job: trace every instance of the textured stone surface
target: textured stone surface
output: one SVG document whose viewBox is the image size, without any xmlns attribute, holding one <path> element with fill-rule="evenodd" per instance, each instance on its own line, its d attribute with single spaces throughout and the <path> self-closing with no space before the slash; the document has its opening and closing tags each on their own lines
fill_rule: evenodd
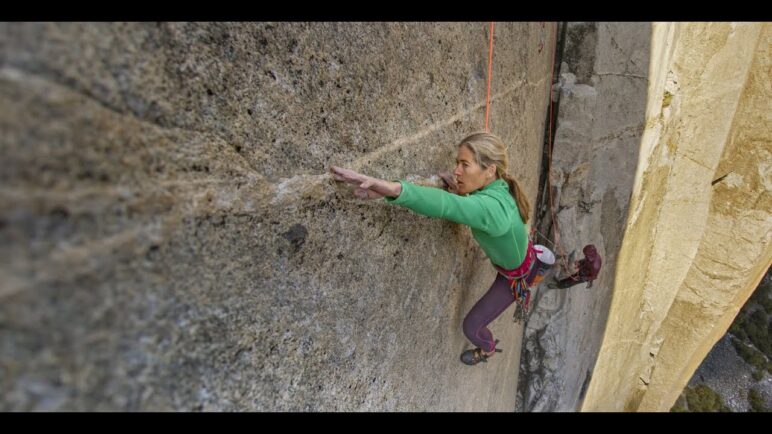
<svg viewBox="0 0 772 434">
<path fill-rule="evenodd" d="M 332 163 L 384 178 L 427 177 L 452 167 L 457 140 L 484 125 L 488 42 L 487 23 L 301 23 L 217 24 L 0 23 L 0 300 L 0 410 L 513 410 L 522 329 L 512 326 L 509 310 L 492 326 L 506 351 L 486 366 L 469 368 L 457 360 L 468 344 L 461 331 L 461 320 L 496 275 L 465 227 L 414 215 L 409 210 L 356 200 L 348 189 L 332 182 L 327 170 Z M 536 195 L 551 54 L 553 28 L 535 23 L 496 24 L 490 127 L 510 144 L 511 169 L 533 201 Z"/>
<path fill-rule="evenodd" d="M 755 390 L 764 401 L 764 406 L 768 409 L 772 409 L 772 374 L 769 370 L 756 368 L 751 360 L 746 361 L 738 352 L 735 346 L 741 343 L 758 351 L 757 355 L 761 356 L 766 362 L 770 361 L 769 355 L 765 353 L 765 349 L 761 343 L 764 330 L 769 331 L 772 316 L 769 307 L 772 300 L 772 274 L 769 269 L 764 278 L 740 311 L 729 330 L 713 347 L 689 380 L 688 387 L 693 388 L 699 385 L 706 385 L 721 396 L 726 406 L 733 412 L 744 412 L 753 410 L 749 402 L 748 395 L 751 390 Z M 756 317 L 759 311 L 764 312 L 765 321 L 763 323 L 757 319 L 751 320 L 751 316 Z M 675 405 L 685 401 L 685 392 L 682 392 Z M 756 339 L 751 339 L 747 332 L 752 330 Z M 767 333 L 767 341 L 772 339 Z"/>
<path fill-rule="evenodd" d="M 551 180 L 559 236 L 557 254 L 580 260 L 584 244 L 594 244 L 604 261 L 601 272 L 590 290 L 581 284 L 568 289 L 548 289 L 543 284 L 525 329 L 520 378 L 518 408 L 524 411 L 577 411 L 580 407 L 583 394 L 592 375 L 606 322 L 613 288 L 617 257 L 621 245 L 629 197 L 633 184 L 641 134 L 644 127 L 650 36 L 650 23 L 568 23 L 558 86 L 559 115 L 552 156 Z M 539 230 L 554 240 L 548 207 L 545 203 L 544 223 Z"/>
<path fill-rule="evenodd" d="M 614 284 L 615 290 L 603 343 L 582 410 L 668 411 L 709 350 L 721 338 L 772 262 L 772 211 L 770 167 L 772 118 L 769 70 L 771 64 L 772 26 L 766 23 L 655 23 L 652 28 L 652 55 L 646 121 L 634 189 Z"/>
</svg>

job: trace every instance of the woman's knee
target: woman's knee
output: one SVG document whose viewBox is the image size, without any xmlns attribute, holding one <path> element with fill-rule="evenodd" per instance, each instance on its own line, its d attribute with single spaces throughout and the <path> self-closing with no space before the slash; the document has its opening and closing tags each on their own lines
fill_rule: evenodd
<svg viewBox="0 0 772 434">
<path fill-rule="evenodd" d="M 463 325 L 463 330 L 465 335 L 470 339 L 474 336 L 479 324 L 477 323 L 480 321 L 475 321 L 473 315 L 469 314 L 464 318 Z"/>
</svg>

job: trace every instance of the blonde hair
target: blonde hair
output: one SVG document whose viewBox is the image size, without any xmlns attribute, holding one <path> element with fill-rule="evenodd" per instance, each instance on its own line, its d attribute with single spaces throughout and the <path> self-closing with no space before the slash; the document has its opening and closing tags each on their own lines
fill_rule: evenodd
<svg viewBox="0 0 772 434">
<path fill-rule="evenodd" d="M 477 164 L 481 166 L 483 170 L 487 168 L 491 165 L 495 165 L 496 169 L 497 177 L 506 181 L 509 186 L 510 193 L 516 201 L 520 215 L 524 223 L 528 223 L 528 217 L 530 213 L 530 205 L 525 194 L 515 179 L 508 174 L 508 156 L 507 147 L 501 139 L 495 135 L 487 132 L 478 132 L 470 135 L 462 140 L 458 146 L 466 146 L 474 154 Z"/>
</svg>

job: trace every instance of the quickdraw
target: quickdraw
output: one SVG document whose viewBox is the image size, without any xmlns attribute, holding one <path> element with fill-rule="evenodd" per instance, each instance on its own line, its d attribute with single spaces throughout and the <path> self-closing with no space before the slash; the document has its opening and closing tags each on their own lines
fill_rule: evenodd
<svg viewBox="0 0 772 434">
<path fill-rule="evenodd" d="M 512 287 L 515 300 L 523 309 L 526 312 L 528 312 L 529 304 L 531 293 L 530 287 L 529 287 L 525 278 L 520 278 L 512 281 Z"/>
</svg>

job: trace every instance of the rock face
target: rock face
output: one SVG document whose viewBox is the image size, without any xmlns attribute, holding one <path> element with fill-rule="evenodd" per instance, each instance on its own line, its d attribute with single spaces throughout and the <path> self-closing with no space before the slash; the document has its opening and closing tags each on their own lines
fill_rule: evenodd
<svg viewBox="0 0 772 434">
<path fill-rule="evenodd" d="M 676 401 L 676 410 L 680 409 L 678 405 L 687 409 L 689 401 L 685 399 L 689 390 L 703 385 L 708 387 L 719 395 L 729 410 L 735 412 L 758 411 L 770 411 L 772 407 L 772 339 L 770 321 L 772 317 L 772 270 L 768 270 L 762 282 L 742 308 L 729 330 L 713 347 L 689 380 L 687 388 Z M 751 398 L 753 394 L 758 394 L 756 405 Z"/>
<path fill-rule="evenodd" d="M 769 70 L 771 64 L 772 28 L 768 23 L 657 23 L 652 26 L 652 50 L 646 118 L 635 183 L 614 282 L 614 292 L 603 342 L 582 409 L 588 411 L 668 411 L 706 354 L 723 335 L 772 262 L 772 199 L 769 194 L 772 183 L 772 160 Z"/>
<path fill-rule="evenodd" d="M 505 351 L 496 362 L 471 369 L 457 360 L 468 344 L 461 330 L 462 319 L 496 275 L 466 227 L 419 216 L 381 201 L 361 202 L 346 188 L 332 182 L 327 170 L 332 163 L 391 180 L 414 176 L 427 177 L 452 167 L 458 140 L 484 126 L 489 36 L 487 23 L 353 24 L 344 23 L 176 24 L 47 24 L 1 23 L 0 32 L 0 318 L 0 410 L 514 410 L 521 328 L 512 326 L 509 310 L 492 326 Z M 499 23 L 495 28 L 489 128 L 510 143 L 511 171 L 535 202 L 555 28 L 537 23 Z"/>
<path fill-rule="evenodd" d="M 599 351 L 611 299 L 618 252 L 621 245 L 630 194 L 632 190 L 641 135 L 643 131 L 650 49 L 650 23 L 567 23 L 559 79 L 554 92 L 556 105 L 559 109 L 550 172 L 550 180 L 558 237 L 553 232 L 549 201 L 542 204 L 539 231 L 551 239 L 543 243 L 565 258 L 581 259 L 583 245 L 594 244 L 603 259 L 602 271 L 589 290 L 584 283 L 568 289 L 547 289 L 543 283 L 528 320 L 523 343 L 518 408 L 523 411 L 574 411 L 579 409 Z"/>
</svg>

